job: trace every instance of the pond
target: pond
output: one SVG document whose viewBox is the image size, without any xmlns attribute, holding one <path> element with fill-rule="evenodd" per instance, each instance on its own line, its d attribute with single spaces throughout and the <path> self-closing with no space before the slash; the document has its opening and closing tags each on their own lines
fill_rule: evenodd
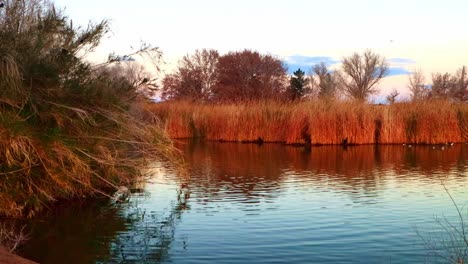
<svg viewBox="0 0 468 264">
<path fill-rule="evenodd" d="M 449 195 L 456 201 L 463 214 L 467 218 L 468 184 L 468 145 L 443 146 L 355 146 L 344 148 L 340 146 L 318 146 L 308 151 L 303 148 L 273 144 L 262 145 L 206 142 L 179 142 L 177 146 L 183 154 L 188 172 L 182 176 L 165 164 L 155 163 L 152 175 L 147 181 L 133 188 L 128 203 L 115 204 L 108 200 L 88 200 L 73 204 L 64 204 L 29 223 L 30 239 L 19 251 L 20 255 L 42 263 L 425 263 L 440 263 L 454 251 L 461 250 L 459 241 L 449 236 L 453 231 L 450 226 L 461 228 L 460 219 Z"/>
</svg>

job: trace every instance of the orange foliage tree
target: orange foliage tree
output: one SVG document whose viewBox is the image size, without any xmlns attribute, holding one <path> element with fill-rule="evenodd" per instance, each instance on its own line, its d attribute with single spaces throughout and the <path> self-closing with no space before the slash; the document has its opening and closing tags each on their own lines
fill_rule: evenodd
<svg viewBox="0 0 468 264">
<path fill-rule="evenodd" d="M 270 55 L 264 55 L 254 51 L 248 50 L 229 52 L 229 53 L 219 58 L 218 71 L 218 80 L 217 84 L 213 89 L 213 99 L 220 101 L 231 101 L 254 100 L 275 99 L 279 98 L 282 93 L 284 93 L 288 85 L 287 73 L 282 61 Z"/>
</svg>

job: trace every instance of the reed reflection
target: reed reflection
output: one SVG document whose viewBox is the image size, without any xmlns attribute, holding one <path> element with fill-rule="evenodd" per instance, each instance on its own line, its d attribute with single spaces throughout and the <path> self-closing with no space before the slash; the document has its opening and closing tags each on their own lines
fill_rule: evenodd
<svg viewBox="0 0 468 264">
<path fill-rule="evenodd" d="M 256 145 L 250 144 L 203 142 L 180 142 L 177 146 L 183 151 L 192 179 L 190 186 L 193 196 L 206 202 L 213 201 L 236 200 L 240 202 L 249 202 L 254 203 L 262 200 L 277 198 L 285 189 L 285 185 L 292 181 L 297 181 L 304 185 L 317 186 L 348 193 L 356 197 L 377 197 L 390 181 L 402 185 L 418 182 L 427 182 L 440 185 L 441 177 L 460 177 L 461 181 L 465 180 L 464 174 L 467 168 L 468 152 L 466 145 L 444 146 L 432 146 L 372 145 L 343 147 L 339 146 L 326 146 L 312 147 L 311 151 L 306 151 L 302 148 L 273 144 Z"/>
</svg>

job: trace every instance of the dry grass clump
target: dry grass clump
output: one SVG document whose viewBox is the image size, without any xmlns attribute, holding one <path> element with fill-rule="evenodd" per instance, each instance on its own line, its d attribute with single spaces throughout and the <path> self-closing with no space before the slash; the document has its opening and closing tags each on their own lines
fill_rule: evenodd
<svg viewBox="0 0 468 264">
<path fill-rule="evenodd" d="M 168 133 L 172 138 L 188 138 L 199 137 L 211 140 L 247 142 L 281 142 L 289 144 L 341 144 L 345 141 L 349 144 L 399 144 L 403 143 L 426 144 L 445 144 L 449 142 L 459 142 L 466 141 L 468 134 L 468 106 L 447 101 L 428 101 L 412 103 L 398 103 L 390 105 L 372 105 L 359 102 L 347 102 L 315 100 L 309 101 L 288 103 L 271 101 L 248 102 L 236 104 L 207 104 L 188 102 L 165 102 L 147 105 L 146 108 L 162 119 Z"/>
<path fill-rule="evenodd" d="M 103 193 L 119 185 L 127 184 L 136 178 L 148 159 L 170 156 L 171 151 L 170 140 L 155 122 L 148 122 L 152 114 L 140 109 L 143 99 L 134 83 L 120 77 L 103 64 L 98 71 L 80 58 L 80 54 L 92 50 L 107 31 L 107 23 L 90 24 L 86 29 L 74 27 L 72 23 L 45 0 L 30 0 L 26 1 L 7 1 L 0 11 L 0 214 L 11 216 L 32 215 L 52 201 Z"/>
</svg>

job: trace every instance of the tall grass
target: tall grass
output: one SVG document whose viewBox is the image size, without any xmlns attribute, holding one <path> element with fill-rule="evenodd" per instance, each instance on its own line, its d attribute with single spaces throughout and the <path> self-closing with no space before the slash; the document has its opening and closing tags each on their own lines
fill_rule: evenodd
<svg viewBox="0 0 468 264">
<path fill-rule="evenodd" d="M 141 109 L 142 99 L 135 86 L 125 79 L 115 75 L 105 65 L 96 70 L 79 56 L 95 48 L 108 29 L 106 21 L 96 24 L 91 24 L 85 29 L 76 27 L 49 2 L 42 0 L 6 1 L 0 12 L 0 214 L 12 216 L 32 215 L 55 200 L 101 194 L 121 184 L 127 184 L 135 179 L 148 159 L 170 155 L 170 142 L 164 131 L 155 124 L 144 121 L 150 114 Z"/>
<path fill-rule="evenodd" d="M 249 102 L 238 104 L 207 104 L 184 102 L 165 102 L 147 105 L 146 108 L 162 119 L 169 135 L 174 138 L 189 138 L 200 137 L 208 140 L 231 141 L 250 141 L 279 142 L 290 144 L 342 144 L 345 139 L 348 144 L 400 144 L 404 143 L 419 144 L 445 144 L 449 142 L 462 142 L 468 139 L 468 106 L 464 104 L 459 104 L 446 101 L 428 101 L 413 103 L 397 103 L 390 105 L 373 105 L 355 102 L 337 102 L 317 100 L 293 103 L 283 103 L 271 101 Z"/>
</svg>

